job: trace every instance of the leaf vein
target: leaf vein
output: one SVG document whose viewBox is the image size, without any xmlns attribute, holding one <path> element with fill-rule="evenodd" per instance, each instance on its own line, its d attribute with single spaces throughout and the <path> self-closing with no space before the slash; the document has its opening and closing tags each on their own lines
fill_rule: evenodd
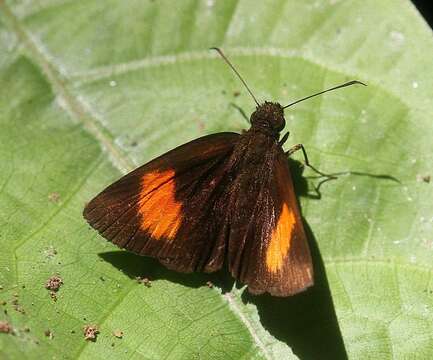
<svg viewBox="0 0 433 360">
<path fill-rule="evenodd" d="M 6 19 L 10 22 L 9 26 L 11 31 L 15 33 L 23 45 L 29 52 L 34 60 L 46 77 L 55 92 L 61 100 L 61 104 L 72 118 L 78 120 L 99 142 L 110 155 L 118 169 L 124 172 L 132 170 L 135 167 L 133 163 L 115 144 L 111 135 L 105 127 L 83 106 L 82 102 L 69 91 L 66 85 L 67 79 L 60 68 L 55 63 L 52 58 L 38 41 L 30 35 L 4 1 L 0 1 L 0 5 L 5 15 Z"/>
</svg>

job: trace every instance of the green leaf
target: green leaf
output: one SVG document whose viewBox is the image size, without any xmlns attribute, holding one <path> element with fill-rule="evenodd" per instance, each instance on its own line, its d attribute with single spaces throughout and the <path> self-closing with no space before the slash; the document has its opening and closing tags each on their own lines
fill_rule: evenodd
<svg viewBox="0 0 433 360">
<path fill-rule="evenodd" d="M 409 1 L 258 1 L 185 1 L 0 1 L 0 236 L 0 301 L 6 301 L 0 319 L 13 325 L 13 334 L 0 334 L 0 357 L 9 359 L 38 358 L 134 359 L 225 358 L 243 359 L 330 358 L 374 359 L 433 358 L 433 290 L 431 261 L 433 254 L 433 187 L 427 180 L 432 171 L 433 145 L 432 140 L 433 50 L 432 33 Z M 353 87 L 307 101 L 286 111 L 287 127 L 292 133 L 286 146 L 302 141 L 314 165 L 327 173 L 342 173 L 337 180 L 320 185 L 321 200 L 309 196 L 320 182 L 308 168 L 303 174 L 292 161 L 296 187 L 314 257 L 316 286 L 292 298 L 255 297 L 234 286 L 226 273 L 181 275 L 164 269 L 154 261 L 120 251 L 88 228 L 81 215 L 85 203 L 121 174 L 188 140 L 217 131 L 240 131 L 248 126 L 231 102 L 250 113 L 255 108 L 251 98 L 218 55 L 207 50 L 211 45 L 222 47 L 259 98 L 286 103 L 350 79 L 365 81 L 369 87 Z M 64 282 L 53 301 L 44 285 L 49 277 L 58 273 Z M 100 332 L 95 342 L 85 341 L 81 328 L 88 324 L 96 324 Z M 133 276 L 147 276 L 153 280 L 150 288 L 136 282 Z M 117 329 L 125 333 L 121 339 L 112 335 Z M 213 289 L 205 285 L 209 279 L 216 283 Z"/>
</svg>

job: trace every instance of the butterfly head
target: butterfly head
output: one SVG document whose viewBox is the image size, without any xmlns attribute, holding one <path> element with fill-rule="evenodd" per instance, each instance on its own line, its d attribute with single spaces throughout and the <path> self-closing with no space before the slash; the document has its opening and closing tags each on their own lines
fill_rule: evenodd
<svg viewBox="0 0 433 360">
<path fill-rule="evenodd" d="M 285 125 L 284 111 L 282 106 L 278 103 L 269 102 L 265 102 L 262 104 L 257 106 L 256 111 L 252 113 L 250 120 L 252 125 L 258 127 L 267 129 L 277 133 L 284 129 Z"/>
</svg>

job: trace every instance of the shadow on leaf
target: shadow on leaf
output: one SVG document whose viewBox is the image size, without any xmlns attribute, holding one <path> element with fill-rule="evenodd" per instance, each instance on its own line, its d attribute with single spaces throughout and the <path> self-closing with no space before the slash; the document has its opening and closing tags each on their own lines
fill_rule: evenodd
<svg viewBox="0 0 433 360">
<path fill-rule="evenodd" d="M 228 292 L 233 288 L 234 280 L 226 270 L 222 270 L 211 274 L 203 273 L 181 273 L 170 270 L 166 268 L 155 259 L 134 254 L 126 251 L 121 250 L 102 253 L 97 254 L 104 260 L 110 263 L 132 279 L 143 278 L 147 278 L 152 281 L 165 280 L 188 287 L 195 288 L 206 286 L 209 281 L 217 287 L 222 289 L 223 293 Z"/>
<path fill-rule="evenodd" d="M 315 277 L 315 285 L 306 291 L 291 297 L 283 298 L 274 297 L 267 295 L 257 296 L 251 295 L 247 291 L 243 293 L 242 300 L 246 303 L 252 303 L 256 305 L 262 325 L 277 339 L 288 344 L 296 355 L 302 360 L 313 359 L 348 359 L 338 324 L 323 262 L 315 239 L 310 228 L 304 221 L 305 228 L 309 241 L 314 267 Z"/>
</svg>

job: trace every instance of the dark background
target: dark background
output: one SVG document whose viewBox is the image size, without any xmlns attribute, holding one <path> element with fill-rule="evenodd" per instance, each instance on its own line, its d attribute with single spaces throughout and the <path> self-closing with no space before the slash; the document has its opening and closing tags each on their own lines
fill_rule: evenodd
<svg viewBox="0 0 433 360">
<path fill-rule="evenodd" d="M 429 24 L 432 29 L 433 26 L 433 1 L 431 0 L 412 0 L 413 3 L 417 8 Z"/>
</svg>

